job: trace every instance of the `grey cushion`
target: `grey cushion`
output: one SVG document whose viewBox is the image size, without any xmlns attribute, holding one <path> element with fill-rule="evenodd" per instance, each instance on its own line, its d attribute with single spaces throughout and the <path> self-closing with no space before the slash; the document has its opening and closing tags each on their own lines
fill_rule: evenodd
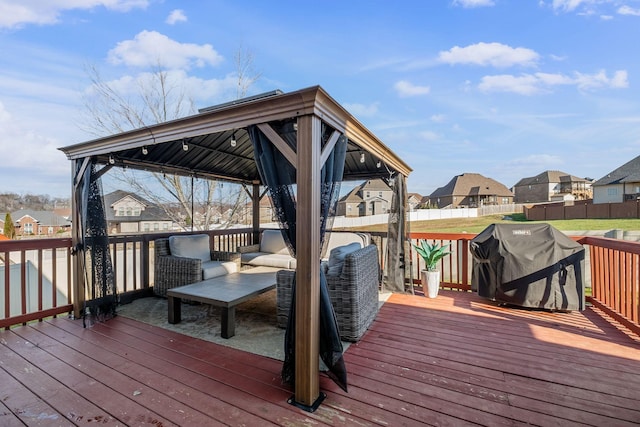
<svg viewBox="0 0 640 427">
<path fill-rule="evenodd" d="M 335 276 L 339 276 L 341 274 L 345 258 L 348 254 L 358 250 L 362 248 L 362 244 L 356 242 L 346 245 L 337 247 L 331 250 L 328 263 L 327 275 Z"/>
<path fill-rule="evenodd" d="M 216 277 L 222 276 L 228 274 L 237 272 L 237 263 L 230 261 L 209 261 L 202 263 L 202 279 L 205 280 Z"/>
<path fill-rule="evenodd" d="M 179 257 L 200 259 L 204 262 L 211 261 L 210 247 L 209 242 L 209 236 L 204 234 L 200 235 L 176 236 L 169 237 L 169 246 L 171 255 Z"/>
</svg>

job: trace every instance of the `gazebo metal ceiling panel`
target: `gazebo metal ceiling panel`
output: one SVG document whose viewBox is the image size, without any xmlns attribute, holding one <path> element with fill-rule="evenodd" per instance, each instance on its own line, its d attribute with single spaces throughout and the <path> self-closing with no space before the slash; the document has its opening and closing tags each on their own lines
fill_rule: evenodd
<svg viewBox="0 0 640 427">
<path fill-rule="evenodd" d="M 407 176 L 412 169 L 336 102 L 319 86 L 287 93 L 274 92 L 273 96 L 252 98 L 244 102 L 238 101 L 210 109 L 203 109 L 199 114 L 168 122 L 61 148 L 70 160 L 92 156 L 101 164 L 127 167 L 161 173 L 167 173 L 248 183 L 261 183 L 254 159 L 253 146 L 245 129 L 250 125 L 291 119 L 308 114 L 315 114 L 327 124 L 347 136 L 348 142 L 344 180 L 359 180 L 389 176 L 390 172 L 396 172 Z M 237 142 L 234 147 L 231 142 L 233 136 Z"/>
</svg>

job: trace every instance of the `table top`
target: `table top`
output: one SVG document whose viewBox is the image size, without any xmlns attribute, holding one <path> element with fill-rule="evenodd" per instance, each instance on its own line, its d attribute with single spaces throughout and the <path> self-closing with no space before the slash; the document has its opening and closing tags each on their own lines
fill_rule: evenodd
<svg viewBox="0 0 640 427">
<path fill-rule="evenodd" d="M 183 286 L 170 289 L 167 292 L 167 296 L 172 297 L 182 298 L 218 306 L 229 307 L 234 306 L 251 298 L 272 289 L 276 287 L 276 272 L 282 269 L 277 268 L 260 267 L 250 269 L 225 275 Z"/>
</svg>

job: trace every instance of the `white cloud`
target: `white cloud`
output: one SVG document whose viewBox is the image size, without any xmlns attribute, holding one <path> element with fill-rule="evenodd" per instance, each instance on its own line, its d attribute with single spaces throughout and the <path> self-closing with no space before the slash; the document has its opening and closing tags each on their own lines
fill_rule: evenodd
<svg viewBox="0 0 640 427">
<path fill-rule="evenodd" d="M 67 10 L 89 10 L 100 7 L 121 12 L 126 12 L 134 8 L 145 8 L 149 5 L 149 0 L 52 0 L 32 1 L 0 0 L 0 28 L 19 28 L 28 24 L 44 25 L 57 23 L 61 13 Z"/>
<path fill-rule="evenodd" d="M 378 113 L 378 109 L 379 103 L 376 102 L 368 105 L 357 103 L 345 103 L 344 106 L 350 113 L 356 117 L 370 117 L 374 116 Z"/>
<path fill-rule="evenodd" d="M 554 169 L 555 167 L 564 163 L 563 158 L 560 156 L 545 154 L 533 154 L 525 157 L 516 158 L 506 162 L 506 167 L 518 167 L 516 168 L 525 167 L 533 170 L 546 169 Z"/>
<path fill-rule="evenodd" d="M 617 13 L 621 15 L 625 15 L 640 16 L 640 9 L 636 9 L 626 5 L 622 5 L 617 11 Z"/>
<path fill-rule="evenodd" d="M 628 87 L 627 72 L 624 70 L 619 70 L 614 73 L 613 77 L 608 78 L 605 71 L 600 71 L 595 74 L 584 74 L 576 72 L 573 77 L 562 74 L 541 73 L 529 74 L 524 74 L 519 76 L 509 75 L 500 75 L 484 76 L 478 86 L 479 89 L 484 92 L 509 92 L 524 95 L 532 95 L 542 93 L 550 92 L 552 87 L 562 85 L 574 85 L 581 90 L 588 91 L 603 88 L 619 89 Z"/>
<path fill-rule="evenodd" d="M 592 3 L 588 0 L 553 0 L 552 6 L 554 10 L 559 10 L 563 12 L 569 12 L 573 11 L 577 8 L 582 4 Z"/>
<path fill-rule="evenodd" d="M 69 163 L 65 161 L 64 155 L 56 149 L 61 143 L 53 137 L 47 137 L 44 133 L 31 125 L 32 118 L 25 118 L 13 114 L 5 108 L 4 104 L 0 101 L 0 152 L 11 153 L 11 168 L 24 170 L 24 175 L 28 176 L 30 172 L 62 174 L 67 175 L 69 168 Z M 3 167 L 9 167 L 6 163 Z M 33 191 L 40 191 L 35 189 Z"/>
<path fill-rule="evenodd" d="M 221 63 L 223 59 L 221 55 L 216 52 L 210 44 L 199 45 L 188 43 L 180 43 L 158 32 L 145 30 L 136 35 L 133 40 L 126 40 L 118 43 L 116 47 L 109 51 L 108 60 L 114 64 L 123 64 L 138 67 L 145 67 L 158 65 L 158 61 L 164 67 L 172 69 L 189 68 L 193 66 L 200 67 L 207 65 L 215 66 Z"/>
<path fill-rule="evenodd" d="M 422 139 L 426 141 L 435 141 L 439 139 L 440 139 L 440 134 L 439 136 L 436 132 L 430 131 L 423 131 L 418 133 L 418 136 Z"/>
<path fill-rule="evenodd" d="M 165 22 L 170 25 L 174 25 L 179 22 L 187 22 L 188 20 L 183 10 L 179 9 L 175 9 L 170 13 Z"/>
<path fill-rule="evenodd" d="M 510 92 L 525 95 L 532 95 L 541 92 L 540 81 L 533 75 L 528 74 L 520 76 L 506 75 L 500 75 L 484 76 L 478 86 L 479 89 L 484 92 Z"/>
<path fill-rule="evenodd" d="M 219 79 L 203 79 L 189 75 L 183 70 L 171 70 L 166 73 L 166 83 L 168 87 L 184 89 L 185 98 L 196 100 L 198 105 L 205 105 L 223 102 L 234 96 L 237 83 L 237 77 L 231 74 Z M 154 73 L 144 72 L 133 76 L 129 75 L 120 77 L 119 79 L 105 82 L 117 92 L 121 94 L 132 94 L 139 93 L 141 88 L 147 88 L 153 86 Z M 86 93 L 91 96 L 92 88 L 87 88 Z M 175 93 L 176 97 L 182 95 Z"/>
<path fill-rule="evenodd" d="M 447 51 L 440 52 L 438 58 L 440 62 L 446 63 L 451 65 L 460 64 L 468 64 L 484 66 L 491 66 L 503 68 L 517 65 L 526 66 L 534 66 L 539 59 L 539 55 L 533 50 L 521 47 L 515 48 L 499 43 L 487 43 L 481 42 L 476 44 L 463 47 L 456 46 Z"/>
<path fill-rule="evenodd" d="M 421 86 L 415 85 L 407 81 L 402 80 L 395 83 L 394 88 L 397 92 L 400 97 L 408 97 L 426 95 L 430 94 L 430 86 Z"/>
<path fill-rule="evenodd" d="M 446 116 L 443 114 L 435 114 L 430 117 L 430 119 L 431 121 L 437 123 L 441 123 L 445 121 L 446 120 Z"/>
<path fill-rule="evenodd" d="M 628 87 L 627 72 L 623 70 L 621 71 L 617 71 L 612 78 L 608 78 L 605 71 L 601 69 L 598 73 L 590 75 L 588 74 L 576 73 L 575 82 L 580 89 L 585 90 L 590 90 L 604 87 L 619 88 L 624 88 Z"/>
<path fill-rule="evenodd" d="M 461 6 L 465 8 L 483 7 L 490 6 L 494 6 L 495 2 L 492 0 L 453 0 L 453 5 L 456 6 Z"/>
</svg>

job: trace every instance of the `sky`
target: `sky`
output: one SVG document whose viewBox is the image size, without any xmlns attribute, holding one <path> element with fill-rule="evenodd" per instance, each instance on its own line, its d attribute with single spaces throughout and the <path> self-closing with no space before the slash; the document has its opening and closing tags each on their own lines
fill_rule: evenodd
<svg viewBox="0 0 640 427">
<path fill-rule="evenodd" d="M 68 197 L 71 189 L 71 163 L 58 148 L 96 138 L 86 130 L 85 96 L 91 92 L 90 68 L 98 70 L 102 79 L 126 95 L 135 93 L 140 82 L 160 64 L 199 108 L 234 100 L 237 75 L 234 57 L 239 51 L 252 54 L 253 74 L 260 78 L 250 87 L 248 95 L 279 89 L 286 92 L 319 85 L 412 167 L 407 190 L 427 195 L 461 173 L 479 173 L 511 187 L 521 179 L 552 169 L 578 176 L 598 179 L 640 154 L 640 0 L 350 0 L 267 1 L 219 0 L 0 0 L 0 192 Z"/>
</svg>

